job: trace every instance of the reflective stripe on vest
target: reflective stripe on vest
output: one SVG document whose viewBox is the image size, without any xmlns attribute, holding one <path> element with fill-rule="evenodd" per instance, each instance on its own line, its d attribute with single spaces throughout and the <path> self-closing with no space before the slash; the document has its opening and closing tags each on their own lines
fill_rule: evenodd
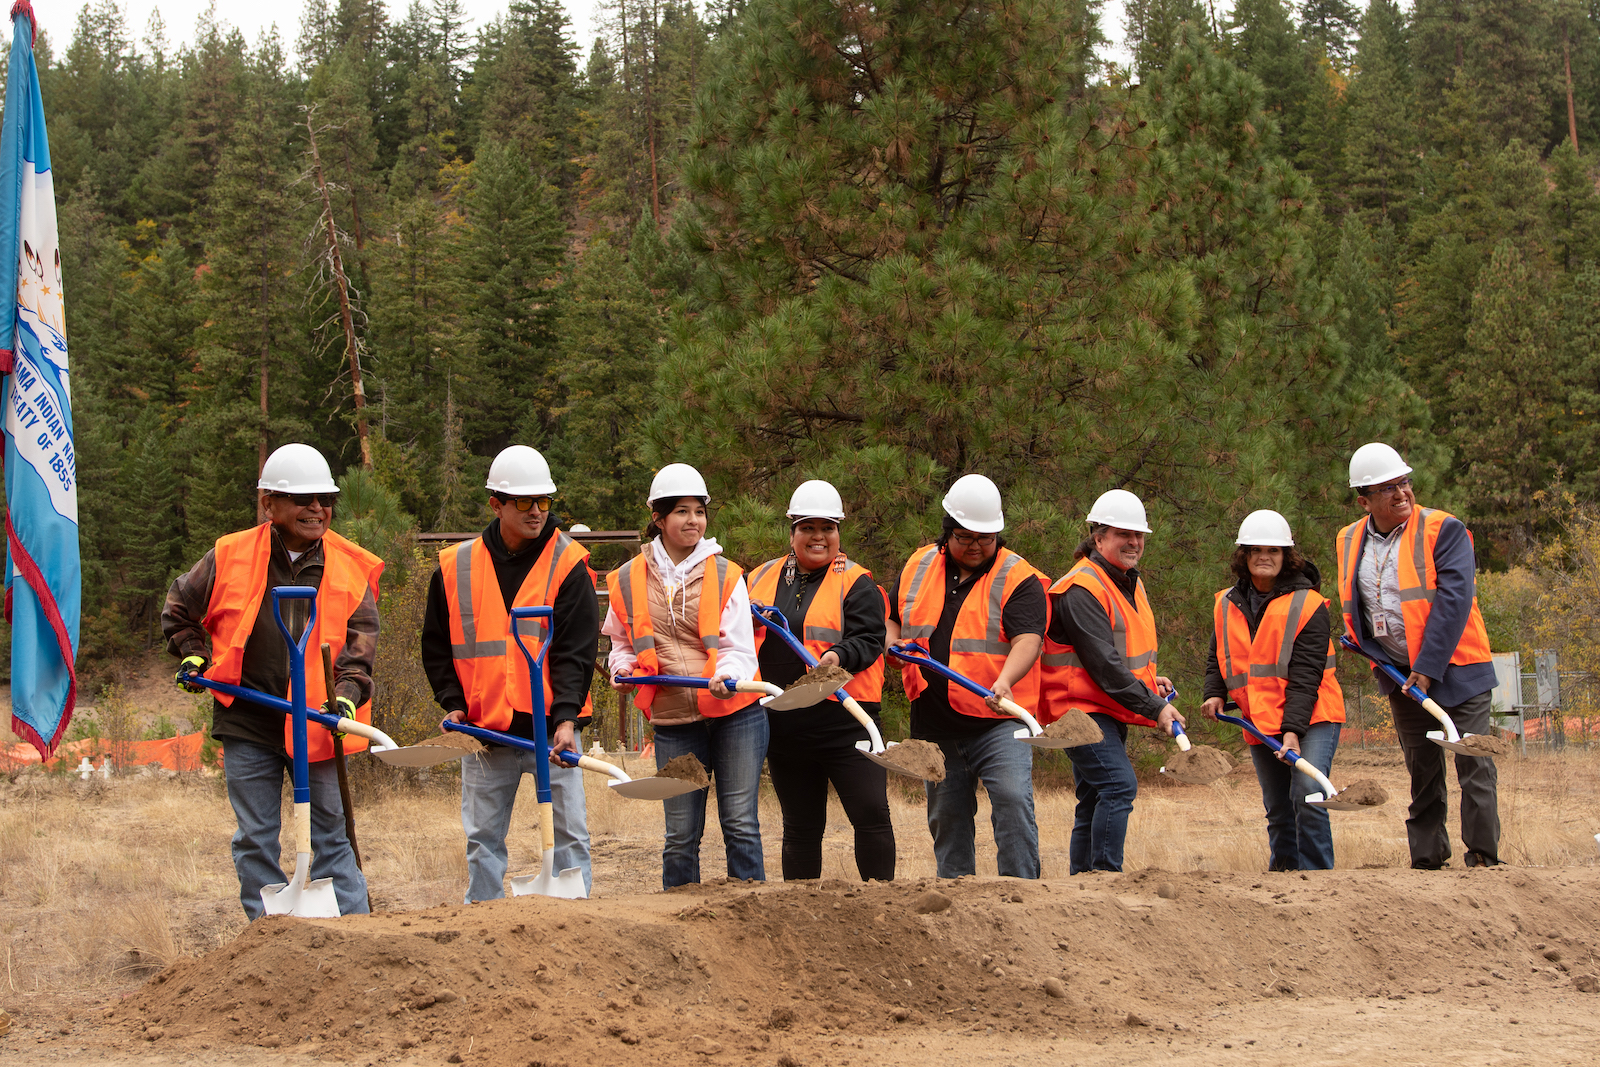
<svg viewBox="0 0 1600 1067">
<path fill-rule="evenodd" d="M 440 555 L 440 565 L 451 621 L 452 659 L 467 700 L 469 721 L 489 729 L 508 730 L 514 711 L 533 712 L 534 706 L 525 658 L 510 634 L 512 624 L 489 551 L 481 537 L 446 548 Z M 562 584 L 575 567 L 587 567 L 588 551 L 559 529 L 547 542 L 514 597 L 513 607 L 552 607 Z M 522 619 L 515 622 L 526 646 L 536 656 L 547 635 L 544 619 Z M 551 715 L 555 699 L 548 662 L 541 678 L 546 716 Z M 579 716 L 581 727 L 592 715 L 592 695 L 585 692 Z"/>
<path fill-rule="evenodd" d="M 1003 611 L 1008 600 L 1025 581 L 1045 581 L 1044 576 L 1013 551 L 1000 548 L 990 569 L 979 575 L 957 613 L 951 635 L 950 666 L 980 684 L 989 685 L 998 677 L 1012 646 L 1003 632 Z M 944 610 L 947 580 L 946 559 L 935 544 L 914 552 L 901 572 L 899 600 L 902 639 L 927 642 L 933 635 Z M 962 714 L 982 718 L 1010 718 L 1005 713 L 992 711 L 982 699 L 953 683 L 947 688 L 950 708 Z M 1037 706 L 1040 669 L 1036 661 L 1029 671 L 1012 686 L 1014 701 L 1031 711 Z M 908 696 L 914 701 L 927 687 L 920 667 L 902 664 L 902 676 Z"/>
<path fill-rule="evenodd" d="M 1277 597 L 1267 604 L 1253 636 L 1243 611 L 1229 599 L 1226 588 L 1214 595 L 1214 638 L 1225 683 L 1231 696 L 1262 731 L 1272 736 L 1281 733 L 1289 679 L 1289 665 L 1297 639 L 1312 616 L 1328 602 L 1311 589 L 1298 590 L 1288 597 Z M 1345 722 L 1343 698 L 1334 670 L 1336 663 L 1331 637 L 1310 722 Z"/>
<path fill-rule="evenodd" d="M 827 572 L 819 580 L 819 587 L 807 608 L 802 627 L 801 639 L 813 656 L 819 659 L 830 647 L 843 641 L 844 602 L 848 594 L 863 576 L 871 580 L 871 574 L 864 566 L 846 559 L 844 571 L 838 571 L 836 562 L 829 564 Z M 782 567 L 786 564 L 788 556 L 763 563 L 751 573 L 749 585 L 751 599 L 771 606 L 776 597 Z M 844 687 L 847 694 L 859 700 L 881 701 L 885 658 L 880 654 L 869 666 L 853 675 L 851 681 Z M 767 637 L 765 626 L 756 626 L 755 641 L 758 653 Z"/>
<path fill-rule="evenodd" d="M 1156 683 L 1158 645 L 1154 618 L 1141 580 L 1136 582 L 1134 600 L 1131 604 L 1123 593 L 1088 557 L 1079 559 L 1071 569 L 1050 588 L 1051 596 L 1062 594 L 1075 585 L 1090 591 L 1106 613 L 1115 651 L 1133 677 L 1154 692 Z M 1126 709 L 1112 699 L 1093 681 L 1074 648 L 1052 639 L 1047 632 L 1041 661 L 1043 683 L 1040 722 L 1054 722 L 1072 708 L 1089 713 L 1102 713 L 1128 724 L 1154 727 L 1156 721 Z"/>
<path fill-rule="evenodd" d="M 263 524 L 218 538 L 214 550 L 216 572 L 204 626 L 212 637 L 213 664 L 204 673 L 207 678 L 236 685 L 241 680 L 244 648 L 254 628 L 262 600 L 266 595 L 271 546 L 271 524 Z M 369 590 L 376 600 L 383 562 L 376 556 L 329 529 L 322 537 L 323 573 L 318 587 L 316 629 L 307 642 L 308 656 L 325 641 L 331 646 L 335 664 L 347 641 L 349 621 Z M 333 757 L 333 740 L 330 731 L 314 726 L 308 730 L 308 759 L 316 763 Z M 328 700 L 320 667 L 308 662 L 306 672 L 307 708 L 318 709 Z M 346 753 L 366 749 L 367 739 L 350 734 L 343 740 Z M 293 756 L 292 719 L 284 716 L 285 750 Z M 371 723 L 371 699 L 357 709 L 356 720 Z M 230 707 L 234 698 L 214 693 L 216 701 Z"/>
</svg>

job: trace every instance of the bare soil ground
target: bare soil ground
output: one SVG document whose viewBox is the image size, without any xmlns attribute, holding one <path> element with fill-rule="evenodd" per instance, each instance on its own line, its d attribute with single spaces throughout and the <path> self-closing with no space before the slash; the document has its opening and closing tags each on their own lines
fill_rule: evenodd
<svg viewBox="0 0 1600 1067">
<path fill-rule="evenodd" d="M 0 1005 L 14 1020 L 0 1062 L 149 1065 L 480 1064 L 490 1067 L 584 1067 L 611 1063 L 804 1065 L 1249 1063 L 1376 1066 L 1593 1063 L 1600 979 L 1600 866 L 1591 834 L 1600 827 L 1600 757 L 1580 752 L 1499 760 L 1506 867 L 1419 873 L 1405 868 L 1404 779 L 1397 752 L 1346 748 L 1334 763 L 1337 784 L 1372 778 L 1393 798 L 1383 807 L 1334 815 L 1338 871 L 1267 875 L 1260 796 L 1247 764 L 1210 786 L 1145 782 L 1130 830 L 1127 873 L 1064 877 L 1072 795 L 1042 788 L 1037 799 L 1045 880 L 936 879 L 916 783 L 897 783 L 891 795 L 899 849 L 899 881 L 862 885 L 854 879 L 849 826 L 833 806 L 822 882 L 777 882 L 781 819 L 769 796 L 761 811 L 772 883 L 715 883 L 659 891 L 660 806 L 622 800 L 589 778 L 596 899 L 523 898 L 469 906 L 456 904 L 466 877 L 457 800 L 447 776 L 358 798 L 358 820 L 378 915 L 326 921 L 272 919 L 245 927 L 227 850 L 232 814 L 215 778 L 58 781 L 35 775 L 0 784 Z M 539 862 L 531 795 L 512 822 L 512 871 L 525 874 Z M 980 870 L 994 871 L 986 802 L 978 814 Z M 707 876 L 723 867 L 713 810 L 702 860 Z"/>
</svg>

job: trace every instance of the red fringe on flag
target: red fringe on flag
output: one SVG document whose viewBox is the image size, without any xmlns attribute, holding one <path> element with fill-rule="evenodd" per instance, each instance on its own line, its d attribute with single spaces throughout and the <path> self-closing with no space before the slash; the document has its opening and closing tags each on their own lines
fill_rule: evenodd
<svg viewBox="0 0 1600 1067">
<path fill-rule="evenodd" d="M 14 350 L 6 349 L 0 349 L 0 375 L 11 374 L 14 368 Z"/>
<path fill-rule="evenodd" d="M 30 42 L 30 48 L 36 43 L 37 27 L 37 21 L 30 0 L 16 0 L 11 9 L 10 17 L 13 21 L 20 15 L 26 15 L 29 20 L 31 29 Z"/>
</svg>

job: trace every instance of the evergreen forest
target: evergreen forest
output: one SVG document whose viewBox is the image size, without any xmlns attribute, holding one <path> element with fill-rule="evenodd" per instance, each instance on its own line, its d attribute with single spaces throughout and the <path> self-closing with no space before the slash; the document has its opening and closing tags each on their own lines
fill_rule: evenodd
<svg viewBox="0 0 1600 1067">
<path fill-rule="evenodd" d="M 679 459 L 702 469 L 715 496 L 711 532 L 746 566 L 786 551 L 785 503 L 800 480 L 826 477 L 845 497 L 844 547 L 889 585 L 908 552 L 937 535 L 943 490 L 962 473 L 987 473 L 1005 492 L 1008 543 L 1050 574 L 1064 573 L 1094 497 L 1121 486 L 1145 499 L 1154 529 L 1144 569 L 1174 667 L 1194 687 L 1239 519 L 1257 507 L 1282 510 L 1331 589 L 1333 532 L 1358 514 L 1344 471 L 1354 447 L 1388 440 L 1415 466 L 1418 502 L 1455 511 L 1473 527 L 1481 565 L 1502 570 L 1541 550 L 1565 511 L 1600 499 L 1600 0 L 1313 0 L 1235 0 L 1230 13 L 1195 0 L 1128 0 L 1124 30 L 1132 65 L 1113 61 L 1094 0 L 608 0 L 586 53 L 558 0 L 512 0 L 498 19 L 470 29 L 458 0 L 307 0 L 296 25 L 254 41 L 210 16 L 175 50 L 160 23 L 132 29 L 114 0 L 91 0 L 69 41 L 36 41 L 53 156 L 72 356 L 85 592 L 81 671 L 106 676 L 129 652 L 156 645 L 165 588 L 223 533 L 252 524 L 259 464 L 281 442 L 314 443 L 342 475 L 338 527 L 387 555 L 402 586 L 416 532 L 475 531 L 489 519 L 482 484 L 492 455 L 511 442 L 535 445 L 552 461 L 563 522 L 638 530 L 653 469 Z"/>
</svg>

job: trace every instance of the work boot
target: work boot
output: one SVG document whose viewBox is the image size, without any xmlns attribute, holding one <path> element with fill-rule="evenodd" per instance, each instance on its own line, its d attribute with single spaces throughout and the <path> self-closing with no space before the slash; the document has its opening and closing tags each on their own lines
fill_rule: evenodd
<svg viewBox="0 0 1600 1067">
<path fill-rule="evenodd" d="M 1469 850 L 1464 857 L 1464 865 L 1469 868 L 1476 867 L 1490 867 L 1500 865 L 1502 861 L 1476 850 Z"/>
</svg>

